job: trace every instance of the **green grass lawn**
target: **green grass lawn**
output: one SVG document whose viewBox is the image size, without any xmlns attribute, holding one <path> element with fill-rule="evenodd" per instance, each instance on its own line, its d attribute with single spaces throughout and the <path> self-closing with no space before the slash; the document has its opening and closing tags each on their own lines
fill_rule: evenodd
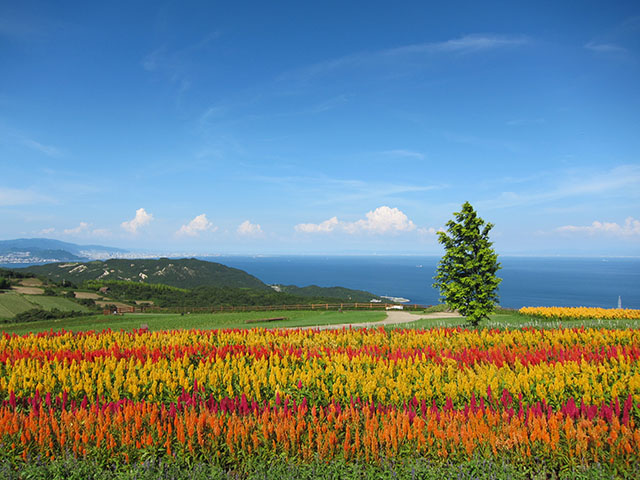
<svg viewBox="0 0 640 480">
<path fill-rule="evenodd" d="M 370 322 L 380 321 L 386 318 L 386 313 L 379 311 L 346 311 L 342 313 L 335 311 L 270 311 L 268 312 L 252 312 L 192 314 L 127 314 L 120 316 L 109 316 L 97 315 L 18 324 L 6 324 L 0 326 L 3 332 L 21 334 L 62 329 L 74 331 L 101 330 L 109 328 L 113 330 L 131 330 L 139 328 L 145 323 L 152 330 L 239 328 L 277 327 L 288 328 L 286 327 L 316 326 L 332 324 Z M 267 322 L 246 323 L 247 320 L 254 320 L 287 316 L 287 320 Z"/>
<path fill-rule="evenodd" d="M 581 327 L 590 328 L 640 328 L 640 321 L 628 320 L 607 320 L 597 319 L 575 320 L 563 320 L 563 321 L 544 319 L 520 314 L 515 311 L 503 311 L 498 313 L 491 315 L 489 319 L 481 322 L 478 328 L 497 328 L 502 329 L 507 328 L 512 329 L 529 327 L 536 328 L 577 328 Z M 394 328 L 425 328 L 425 329 L 437 327 L 468 327 L 464 318 L 443 318 L 439 319 L 421 319 L 410 323 L 394 326 Z"/>
<path fill-rule="evenodd" d="M 87 308 L 68 299 L 60 297 L 56 297 L 37 295 L 24 295 L 14 292 L 0 293 L 0 318 L 11 318 L 20 313 L 31 309 L 38 308 L 49 310 L 56 308 L 62 311 L 72 311 L 70 310 L 89 312 Z"/>
<path fill-rule="evenodd" d="M 45 310 L 51 310 L 55 308 L 64 311 L 76 311 L 89 312 L 88 308 L 69 299 L 61 297 L 55 297 L 36 295 L 31 295 L 28 300 Z"/>
<path fill-rule="evenodd" d="M 317 326 L 334 324 L 375 322 L 385 319 L 386 313 L 382 311 L 346 311 L 342 313 L 335 311 L 269 311 L 267 312 L 252 312 L 189 314 L 127 314 L 120 316 L 111 316 L 97 315 L 18 324 L 5 324 L 0 326 L 3 332 L 21 334 L 62 329 L 73 331 L 102 330 L 106 329 L 131 331 L 145 324 L 152 330 L 191 329 L 244 328 L 283 328 Z M 602 328 L 640 328 L 640 321 L 590 320 L 568 320 L 561 322 L 522 315 L 512 311 L 493 314 L 489 320 L 481 323 L 479 328 L 506 328 L 513 329 L 526 327 L 543 328 L 573 327 Z M 419 319 L 409 323 L 387 326 L 388 329 L 399 328 L 417 328 L 468 327 L 464 318 L 441 318 L 439 319 Z M 275 317 L 288 317 L 283 321 L 245 323 L 249 320 L 257 320 Z"/>
<path fill-rule="evenodd" d="M 21 312 L 34 308 L 38 308 L 36 304 L 30 301 L 23 295 L 14 292 L 0 293 L 0 318 L 10 318 Z"/>
</svg>

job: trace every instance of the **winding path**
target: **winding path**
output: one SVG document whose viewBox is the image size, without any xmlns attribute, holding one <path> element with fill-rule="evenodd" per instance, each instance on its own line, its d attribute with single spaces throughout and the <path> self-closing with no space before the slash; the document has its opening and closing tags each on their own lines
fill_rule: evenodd
<svg viewBox="0 0 640 480">
<path fill-rule="evenodd" d="M 349 323 L 341 324 L 334 324 L 303 327 L 295 327 L 293 328 L 308 329 L 316 329 L 323 330 L 330 329 L 355 328 L 372 328 L 388 325 L 393 325 L 413 322 L 422 319 L 460 318 L 462 317 L 458 313 L 452 312 L 437 312 L 419 315 L 403 311 L 392 311 L 387 311 L 387 318 L 383 320 L 374 322 Z"/>
</svg>

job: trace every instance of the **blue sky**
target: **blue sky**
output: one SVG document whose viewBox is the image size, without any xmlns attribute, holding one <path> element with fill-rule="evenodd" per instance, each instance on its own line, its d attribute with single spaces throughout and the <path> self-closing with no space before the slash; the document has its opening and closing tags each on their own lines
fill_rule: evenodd
<svg viewBox="0 0 640 480">
<path fill-rule="evenodd" d="M 41 237 L 154 251 L 206 253 L 441 253 L 435 233 L 466 200 L 495 225 L 491 235 L 498 253 L 532 255 L 640 255 L 640 3 L 587 1 L 565 2 L 227 2 L 20 2 L 0 2 L 0 238 Z"/>
</svg>

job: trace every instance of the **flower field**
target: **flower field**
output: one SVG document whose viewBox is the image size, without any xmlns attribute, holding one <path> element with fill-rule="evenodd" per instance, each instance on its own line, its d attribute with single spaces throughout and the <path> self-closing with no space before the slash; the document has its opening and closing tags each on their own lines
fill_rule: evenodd
<svg viewBox="0 0 640 480">
<path fill-rule="evenodd" d="M 535 316 L 550 319 L 589 319 L 626 320 L 640 320 L 640 310 L 636 309 L 610 309 L 591 307 L 524 307 L 519 310 L 520 314 Z"/>
<path fill-rule="evenodd" d="M 20 336 L 4 334 L 0 341 L 0 454 L 6 459 L 55 458 L 68 457 L 102 459 L 127 464 L 157 458 L 194 462 L 213 462 L 226 468 L 238 468 L 250 458 L 279 458 L 302 464 L 315 461 L 376 462 L 391 459 L 424 459 L 435 464 L 477 458 L 498 459 L 525 466 L 545 465 L 555 471 L 571 466 L 608 465 L 620 472 L 631 471 L 640 460 L 640 330 L 570 329 L 544 330 L 341 330 L 258 330 L 55 333 Z"/>
</svg>

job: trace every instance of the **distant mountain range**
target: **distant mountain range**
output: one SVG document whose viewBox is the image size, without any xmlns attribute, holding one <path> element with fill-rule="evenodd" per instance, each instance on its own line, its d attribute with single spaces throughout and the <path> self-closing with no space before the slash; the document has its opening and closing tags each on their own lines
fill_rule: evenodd
<svg viewBox="0 0 640 480">
<path fill-rule="evenodd" d="M 338 287 L 321 287 L 313 285 L 305 287 L 299 287 L 291 285 L 268 285 L 247 272 L 218 263 L 194 259 L 175 259 L 162 258 L 158 259 L 112 259 L 101 261 L 82 262 L 72 261 L 27 267 L 19 271 L 45 277 L 58 282 L 65 280 L 79 285 L 86 281 L 118 282 L 116 281 L 136 282 L 148 284 L 161 284 L 188 289 L 200 287 L 226 287 L 255 290 L 283 292 L 300 297 L 315 298 L 334 298 L 352 302 L 368 302 L 379 297 L 369 292 Z"/>
<path fill-rule="evenodd" d="M 131 252 L 123 249 L 98 245 L 80 245 L 52 239 L 40 238 L 0 240 L 0 266 L 9 267 L 43 264 L 55 262 L 82 261 L 115 257 L 121 257 Z"/>
<path fill-rule="evenodd" d="M 90 280 L 111 281 L 125 281 L 155 284 L 162 284 L 182 288 L 193 288 L 204 285 L 248 288 L 259 289 L 271 288 L 255 277 L 246 272 L 217 263 L 193 259 L 175 259 L 162 258 L 158 259 L 111 259 L 103 261 L 55 263 L 28 267 L 23 270 L 57 281 L 67 280 L 77 284 Z"/>
<path fill-rule="evenodd" d="M 15 268 L 57 281 L 66 280 L 78 285 L 85 281 L 95 280 L 107 282 L 112 281 L 125 281 L 166 285 L 189 289 L 204 286 L 243 288 L 258 290 L 273 290 L 303 297 L 322 297 L 347 299 L 354 302 L 367 302 L 377 296 L 369 292 L 338 287 L 319 287 L 314 285 L 303 287 L 291 285 L 268 285 L 247 272 L 218 263 L 191 258 L 187 259 L 134 259 L 136 254 L 125 249 L 96 245 L 80 245 L 46 238 L 0 240 L 0 267 Z"/>
</svg>

